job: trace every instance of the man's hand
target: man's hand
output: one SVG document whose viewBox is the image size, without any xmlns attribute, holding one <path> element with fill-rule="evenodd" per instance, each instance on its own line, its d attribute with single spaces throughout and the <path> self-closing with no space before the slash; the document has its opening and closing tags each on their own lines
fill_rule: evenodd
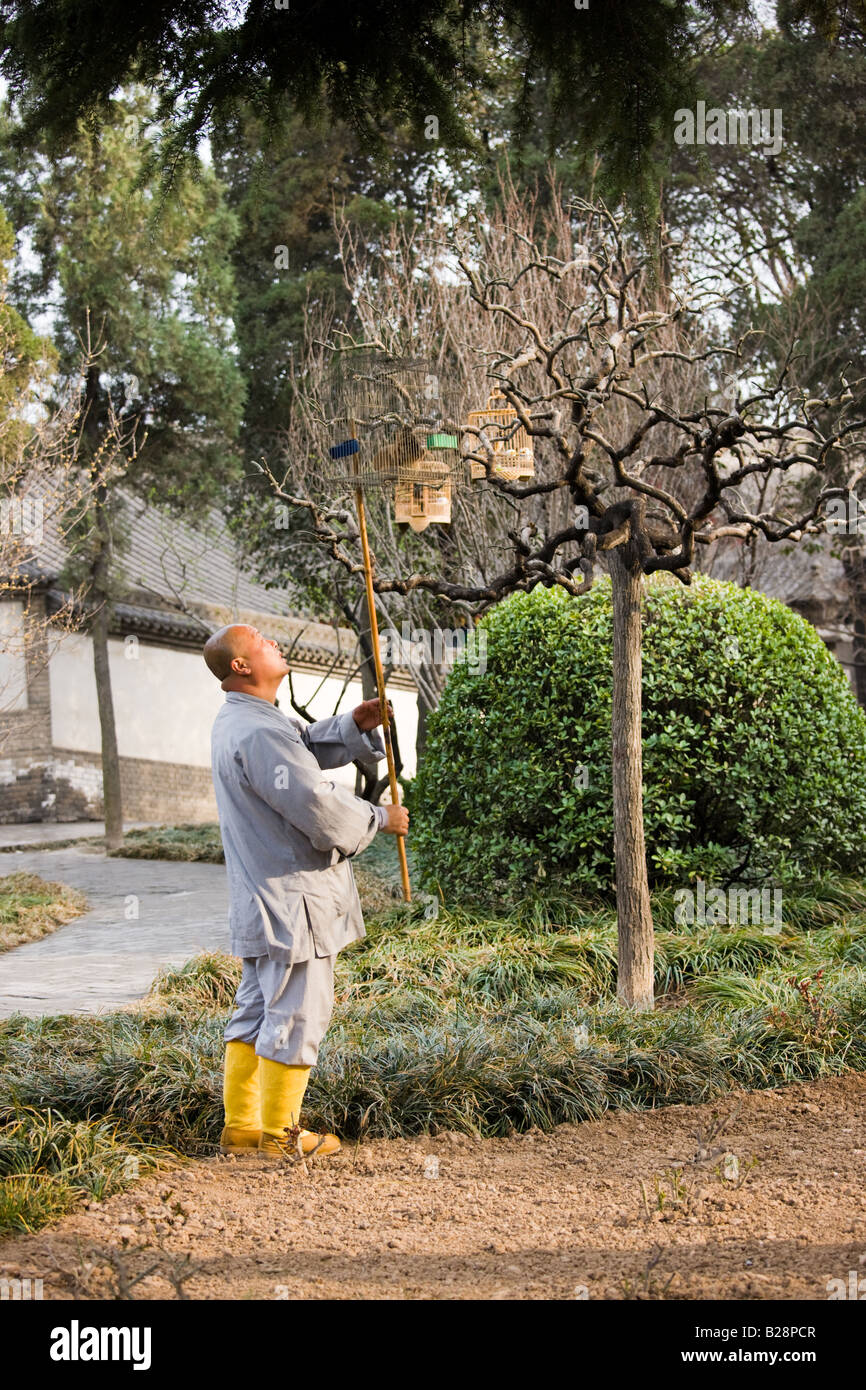
<svg viewBox="0 0 866 1390">
<path fill-rule="evenodd" d="M 381 702 L 377 697 L 360 703 L 352 712 L 353 718 L 358 728 L 363 732 L 369 732 L 378 726 L 382 720 Z M 393 719 L 393 709 L 390 699 L 387 703 L 389 720 Z"/>
<path fill-rule="evenodd" d="M 382 832 L 397 835 L 404 835 L 408 832 L 409 814 L 406 808 L 401 805 L 386 804 L 388 819 L 386 825 L 382 827 Z"/>
</svg>

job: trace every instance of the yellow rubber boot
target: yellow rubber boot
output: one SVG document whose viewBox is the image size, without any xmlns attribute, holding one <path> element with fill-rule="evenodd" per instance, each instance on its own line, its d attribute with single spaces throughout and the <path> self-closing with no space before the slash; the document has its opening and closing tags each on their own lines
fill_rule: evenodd
<svg viewBox="0 0 866 1390">
<path fill-rule="evenodd" d="M 220 1147 L 222 1153 L 235 1153 L 256 1151 L 261 1137 L 261 1127 L 259 1081 L 259 1059 L 252 1044 L 233 1039 L 226 1044 L 223 1089 L 225 1116 L 225 1126 L 221 1134 Z"/>
<path fill-rule="evenodd" d="M 293 1137 L 287 1132 L 298 1126 L 301 1149 L 304 1154 L 328 1155 L 340 1150 L 340 1143 L 336 1136 L 314 1134 L 299 1128 L 302 1102 L 311 1070 L 310 1066 L 291 1066 L 260 1057 L 259 1066 L 261 1094 L 262 1133 L 258 1151 L 276 1157 L 290 1156 L 298 1151 Z"/>
</svg>

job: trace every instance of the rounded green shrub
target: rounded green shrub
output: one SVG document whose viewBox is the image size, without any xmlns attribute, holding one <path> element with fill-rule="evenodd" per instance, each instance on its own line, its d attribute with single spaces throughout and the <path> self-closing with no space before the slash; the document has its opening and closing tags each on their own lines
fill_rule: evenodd
<svg viewBox="0 0 866 1390">
<path fill-rule="evenodd" d="M 821 870 L 860 870 L 866 841 L 866 721 L 842 669 L 810 625 L 786 606 L 757 592 L 697 575 L 688 588 L 666 575 L 646 583 L 643 620 L 644 813 L 650 880 L 659 886 L 696 877 L 749 883 L 806 878 Z M 410 794 L 412 847 L 425 885 L 471 901 L 517 901 L 531 889 L 609 892 L 614 878 L 611 773 L 612 617 L 610 581 L 600 581 L 578 600 L 558 588 L 513 595 L 490 611 L 478 626 L 487 648 L 455 663 L 437 710 L 429 717 L 427 745 Z"/>
</svg>

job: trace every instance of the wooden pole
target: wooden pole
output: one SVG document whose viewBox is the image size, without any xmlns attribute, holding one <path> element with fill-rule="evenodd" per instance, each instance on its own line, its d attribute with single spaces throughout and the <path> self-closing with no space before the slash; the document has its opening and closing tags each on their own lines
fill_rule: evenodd
<svg viewBox="0 0 866 1390">
<path fill-rule="evenodd" d="M 378 631 L 373 584 L 372 565 L 367 533 L 365 508 L 362 487 L 356 486 L 356 497 L 365 576 L 366 591 L 370 624 L 370 632 L 382 718 L 383 739 L 385 744 L 392 804 L 400 805 L 399 793 L 391 735 Z M 406 902 L 412 901 L 404 835 L 397 835 L 397 845 L 402 879 L 403 897 Z"/>
</svg>

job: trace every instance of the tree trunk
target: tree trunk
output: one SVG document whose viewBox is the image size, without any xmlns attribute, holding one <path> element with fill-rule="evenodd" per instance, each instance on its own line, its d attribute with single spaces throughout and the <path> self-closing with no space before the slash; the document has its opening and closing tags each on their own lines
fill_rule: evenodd
<svg viewBox="0 0 866 1390">
<path fill-rule="evenodd" d="M 642 681 L 641 622 L 642 573 L 629 544 L 612 549 L 609 556 L 612 587 L 613 620 L 612 778 L 618 936 L 618 967 L 617 996 L 623 1004 L 641 1011 L 654 1008 L 654 937 L 646 865 L 642 789 Z"/>
<path fill-rule="evenodd" d="M 858 538 L 842 550 L 842 561 L 848 583 L 853 634 L 853 682 L 858 703 L 866 710 L 866 557 L 862 541 Z"/>
<path fill-rule="evenodd" d="M 123 825 L 120 768 L 109 664 L 108 638 L 109 616 L 109 572 L 110 556 L 105 514 L 105 488 L 99 487 L 97 491 L 95 506 L 95 528 L 97 535 L 97 549 L 91 570 L 90 598 L 96 609 L 90 629 L 92 639 L 98 710 L 100 724 L 103 797 L 106 845 L 110 849 L 120 848 L 123 837 Z"/>
</svg>

